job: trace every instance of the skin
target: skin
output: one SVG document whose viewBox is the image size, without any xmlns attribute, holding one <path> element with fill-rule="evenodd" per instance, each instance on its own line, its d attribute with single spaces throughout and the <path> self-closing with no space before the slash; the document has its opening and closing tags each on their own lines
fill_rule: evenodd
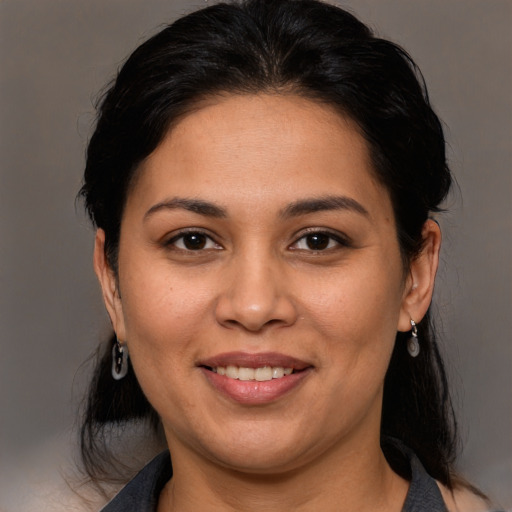
<svg viewBox="0 0 512 512">
<path fill-rule="evenodd" d="M 142 165 L 127 199 L 121 227 L 118 277 L 113 274 L 104 256 L 104 233 L 98 229 L 94 264 L 116 335 L 128 346 L 131 362 L 146 396 L 160 415 L 173 458 L 174 476 L 161 495 L 159 510 L 329 511 L 400 510 L 409 485 L 390 469 L 379 447 L 383 382 L 397 331 L 410 331 L 410 319 L 420 322 L 430 304 L 441 238 L 437 224 L 428 220 L 423 229 L 424 249 L 408 268 L 403 268 L 389 193 L 375 179 L 366 143 L 354 123 L 327 107 L 293 95 L 218 96 L 180 121 Z M 311 366 L 305 378 L 288 393 L 268 403 L 253 405 L 232 401 L 211 385 L 197 362 L 231 350 L 249 353 L 277 352 L 303 360 Z M 223 216 L 189 210 L 186 202 L 176 203 L 176 198 L 206 201 L 222 209 Z M 296 203 L 333 197 L 344 198 L 341 206 L 324 203 L 318 212 L 296 207 Z M 183 230 L 200 231 L 206 244 L 199 250 L 186 249 L 192 238 L 181 236 Z M 325 233 L 321 249 L 312 250 L 312 233 Z"/>
</svg>

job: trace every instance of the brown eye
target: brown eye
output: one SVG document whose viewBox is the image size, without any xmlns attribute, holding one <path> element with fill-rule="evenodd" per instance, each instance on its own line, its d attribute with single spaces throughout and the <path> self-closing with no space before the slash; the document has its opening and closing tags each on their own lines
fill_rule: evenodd
<svg viewBox="0 0 512 512">
<path fill-rule="evenodd" d="M 305 241 L 308 248 L 315 251 L 320 251 L 325 249 L 329 247 L 329 245 L 332 240 L 329 236 L 323 233 L 315 233 L 306 236 Z"/>
<path fill-rule="evenodd" d="M 168 245 L 184 251 L 198 251 L 212 249 L 221 249 L 222 247 L 217 244 L 206 234 L 199 232 L 191 231 L 182 233 L 174 237 L 168 244 Z"/>
<path fill-rule="evenodd" d="M 189 250 L 199 250 L 205 248 L 208 239 L 205 235 L 198 233 L 190 233 L 182 237 L 184 247 Z"/>
<path fill-rule="evenodd" d="M 298 250 L 314 252 L 320 252 L 336 248 L 349 247 L 350 244 L 346 238 L 339 234 L 323 231 L 311 231 L 313 232 L 306 233 L 295 242 L 290 248 L 293 250 Z"/>
</svg>

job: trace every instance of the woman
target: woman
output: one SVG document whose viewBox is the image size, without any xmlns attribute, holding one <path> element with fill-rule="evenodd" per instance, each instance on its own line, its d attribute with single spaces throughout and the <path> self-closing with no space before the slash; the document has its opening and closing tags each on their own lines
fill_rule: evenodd
<svg viewBox="0 0 512 512">
<path fill-rule="evenodd" d="M 133 421 L 147 421 L 163 431 L 172 461 L 166 451 L 144 468 L 103 510 L 177 510 L 362 510 L 403 511 L 484 510 L 485 506 L 453 471 L 456 431 L 443 366 L 430 323 L 429 313 L 441 239 L 440 229 L 430 215 L 439 210 L 451 183 L 440 122 L 432 110 L 419 72 L 404 50 L 375 36 L 348 12 L 313 0 L 257 1 L 215 5 L 181 19 L 139 47 L 127 61 L 101 104 L 97 126 L 89 146 L 82 194 L 97 230 L 94 263 L 115 333 L 96 371 L 82 433 L 83 458 L 90 475 L 96 477 L 102 469 L 99 449 L 106 433 Z"/>
</svg>

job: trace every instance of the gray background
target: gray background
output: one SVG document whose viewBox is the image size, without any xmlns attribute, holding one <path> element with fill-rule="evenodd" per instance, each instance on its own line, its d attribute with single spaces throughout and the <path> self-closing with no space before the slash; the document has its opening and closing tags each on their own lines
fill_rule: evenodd
<svg viewBox="0 0 512 512">
<path fill-rule="evenodd" d="M 0 0 L 0 475 L 12 474 L 14 461 L 43 470 L 62 446 L 68 446 L 89 366 L 80 366 L 109 328 L 91 266 L 93 231 L 73 201 L 80 184 L 86 143 L 94 117 L 93 100 L 129 52 L 166 22 L 205 3 L 201 1 L 144 0 Z M 512 509 L 512 299 L 512 4 L 507 0 L 349 0 L 341 2 L 382 34 L 398 42 L 410 52 L 423 70 L 434 106 L 446 124 L 450 159 L 460 190 L 451 197 L 441 221 L 444 231 L 443 260 L 436 293 L 443 349 L 446 354 L 459 413 L 464 448 L 459 467 L 472 480 Z"/>
</svg>

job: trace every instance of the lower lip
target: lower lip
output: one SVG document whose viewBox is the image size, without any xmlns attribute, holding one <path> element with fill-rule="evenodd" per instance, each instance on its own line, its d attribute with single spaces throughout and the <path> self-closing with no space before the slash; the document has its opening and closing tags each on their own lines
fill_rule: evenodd
<svg viewBox="0 0 512 512">
<path fill-rule="evenodd" d="M 276 379 L 265 381 L 243 381 L 226 377 L 202 367 L 201 369 L 203 373 L 213 387 L 227 397 L 239 403 L 250 405 L 260 405 L 269 403 L 275 401 L 299 386 L 310 373 L 311 368 Z"/>
</svg>

